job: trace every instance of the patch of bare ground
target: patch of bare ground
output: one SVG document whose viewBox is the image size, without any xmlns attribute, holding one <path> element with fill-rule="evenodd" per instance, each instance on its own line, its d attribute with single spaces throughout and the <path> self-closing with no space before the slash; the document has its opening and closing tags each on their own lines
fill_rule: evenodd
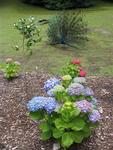
<svg viewBox="0 0 113 150">
<path fill-rule="evenodd" d="M 49 76 L 49 75 L 41 73 L 41 74 L 30 73 L 26 73 L 13 80 L 8 82 L 6 79 L 4 79 L 2 74 L 0 74 L 0 150 L 52 150 L 53 144 L 53 142 L 51 141 L 44 142 L 40 140 L 40 132 L 38 128 L 38 124 L 37 123 L 32 121 L 27 114 L 28 112 L 27 113 L 26 103 L 34 96 L 40 95 L 44 95 L 43 88 L 43 83 Z M 102 113 L 102 119 L 99 128 L 96 129 L 92 135 L 91 138 L 79 145 L 74 145 L 69 149 L 72 150 L 113 150 L 113 78 L 107 77 L 89 77 L 88 79 L 88 83 L 94 90 L 95 94 L 98 99 L 99 106 Z"/>
</svg>

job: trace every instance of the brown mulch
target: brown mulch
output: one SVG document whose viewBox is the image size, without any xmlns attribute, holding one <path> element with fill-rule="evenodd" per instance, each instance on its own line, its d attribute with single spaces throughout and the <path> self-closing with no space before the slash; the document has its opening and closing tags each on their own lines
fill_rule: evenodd
<svg viewBox="0 0 113 150">
<path fill-rule="evenodd" d="M 33 73 L 31 74 L 27 73 L 25 74 L 20 76 L 12 81 L 9 82 L 5 79 L 4 79 L 2 74 L 0 74 L 0 150 L 52 150 L 53 145 L 52 141 L 44 142 L 40 140 L 40 132 L 37 127 L 37 123 L 32 121 L 28 116 L 26 107 L 26 103 L 34 96 L 40 95 L 44 95 L 43 90 L 43 82 L 48 78 L 48 74 L 37 74 Z M 89 77 L 88 80 L 89 85 L 94 89 L 96 97 L 99 99 L 98 102 L 100 107 L 100 111 L 104 113 L 102 113 L 102 118 L 100 126 L 96 129 L 91 137 L 91 138 L 79 145 L 75 145 L 69 150 L 113 150 L 113 78 L 101 77 Z"/>
</svg>

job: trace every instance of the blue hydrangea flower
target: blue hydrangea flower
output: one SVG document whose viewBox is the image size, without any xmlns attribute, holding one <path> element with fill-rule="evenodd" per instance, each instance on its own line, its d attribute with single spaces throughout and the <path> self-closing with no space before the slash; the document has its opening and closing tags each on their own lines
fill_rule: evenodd
<svg viewBox="0 0 113 150">
<path fill-rule="evenodd" d="M 97 110 L 93 110 L 93 111 L 89 116 L 89 120 L 94 123 L 100 120 L 101 118 L 100 112 Z"/>
<path fill-rule="evenodd" d="M 28 103 L 27 106 L 29 110 L 29 111 L 34 112 L 40 109 L 43 109 L 46 104 L 46 98 L 44 97 L 36 97 L 32 98 Z"/>
<path fill-rule="evenodd" d="M 84 92 L 84 86 L 78 83 L 74 83 L 72 84 L 71 84 L 67 90 L 67 91 L 70 96 L 77 95 L 78 96 L 83 94 Z"/>
<path fill-rule="evenodd" d="M 77 102 L 76 101 L 75 106 L 77 106 L 81 111 L 82 112 L 86 113 L 91 111 L 93 107 L 92 103 L 91 103 L 86 100 L 82 100 Z"/>
<path fill-rule="evenodd" d="M 94 94 L 93 90 L 91 88 L 87 87 L 84 91 L 84 96 L 93 96 Z"/>
<path fill-rule="evenodd" d="M 45 91 L 48 91 L 52 89 L 53 88 L 55 88 L 53 87 L 60 84 L 60 80 L 56 78 L 51 78 L 44 83 L 44 87 Z"/>
<path fill-rule="evenodd" d="M 30 112 L 34 112 L 40 110 L 45 110 L 49 113 L 53 112 L 56 108 L 58 104 L 54 98 L 48 97 L 35 97 L 29 101 L 27 105 L 28 108 Z"/>
<path fill-rule="evenodd" d="M 44 108 L 49 114 L 53 112 L 56 108 L 58 104 L 54 98 L 49 97 L 48 99 L 47 97 L 47 103 L 44 107 Z"/>
</svg>

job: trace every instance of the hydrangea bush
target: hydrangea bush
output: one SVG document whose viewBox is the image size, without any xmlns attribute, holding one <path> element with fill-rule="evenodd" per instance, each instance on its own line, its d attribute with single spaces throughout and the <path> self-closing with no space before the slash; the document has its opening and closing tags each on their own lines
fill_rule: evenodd
<svg viewBox="0 0 113 150">
<path fill-rule="evenodd" d="M 44 89 L 49 97 L 35 97 L 28 102 L 29 116 L 34 120 L 41 120 L 40 127 L 40 128 L 42 132 L 41 137 L 43 140 L 47 140 L 51 138 L 55 139 L 63 148 L 68 148 L 74 143 L 81 143 L 84 139 L 89 137 L 91 134 L 92 129 L 98 126 L 100 118 L 101 118 L 100 113 L 97 106 L 97 101 L 91 88 L 87 87 L 87 83 L 85 78 L 86 74 L 86 73 L 82 68 L 79 60 L 74 59 L 71 63 L 66 66 L 65 71 L 66 74 L 62 77 L 56 78 L 52 78 L 48 80 L 44 83 Z"/>
</svg>

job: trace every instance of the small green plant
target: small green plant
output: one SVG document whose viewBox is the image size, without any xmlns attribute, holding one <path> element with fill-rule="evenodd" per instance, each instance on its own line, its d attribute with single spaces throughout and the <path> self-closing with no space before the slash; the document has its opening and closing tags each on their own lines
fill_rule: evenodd
<svg viewBox="0 0 113 150">
<path fill-rule="evenodd" d="M 5 77 L 9 80 L 13 79 L 14 77 L 18 76 L 18 74 L 20 70 L 20 63 L 16 61 L 15 60 L 14 62 L 12 58 L 8 58 L 8 60 L 7 58 L 5 63 L 1 63 L 0 66 L 1 71 L 3 71 Z"/>
<path fill-rule="evenodd" d="M 34 17 L 30 17 L 27 19 L 21 18 L 18 22 L 14 24 L 15 27 L 18 31 L 19 29 L 19 31 L 23 38 L 22 41 L 22 48 L 24 53 L 26 47 L 27 50 L 29 50 L 29 54 L 32 54 L 32 50 L 31 47 L 36 43 L 40 41 L 40 34 L 39 36 L 40 31 L 38 27 Z M 19 49 L 17 45 L 16 48 L 17 51 Z"/>
<path fill-rule="evenodd" d="M 83 69 L 79 60 L 77 59 L 73 59 L 70 64 L 70 61 L 62 70 L 62 74 L 65 74 L 63 75 L 67 74 L 71 76 L 73 78 L 78 76 L 83 77 L 87 76 L 86 75 L 86 73 Z"/>
<path fill-rule="evenodd" d="M 87 36 L 87 26 L 85 22 L 84 24 L 83 17 L 83 16 L 81 12 L 74 12 L 72 13 L 70 12 L 65 11 L 63 12 L 59 15 L 56 16 L 51 19 L 49 25 L 47 33 L 48 35 L 49 40 L 51 44 L 65 44 L 71 46 L 71 45 L 75 46 L 79 45 L 83 43 L 88 39 Z"/>
</svg>

